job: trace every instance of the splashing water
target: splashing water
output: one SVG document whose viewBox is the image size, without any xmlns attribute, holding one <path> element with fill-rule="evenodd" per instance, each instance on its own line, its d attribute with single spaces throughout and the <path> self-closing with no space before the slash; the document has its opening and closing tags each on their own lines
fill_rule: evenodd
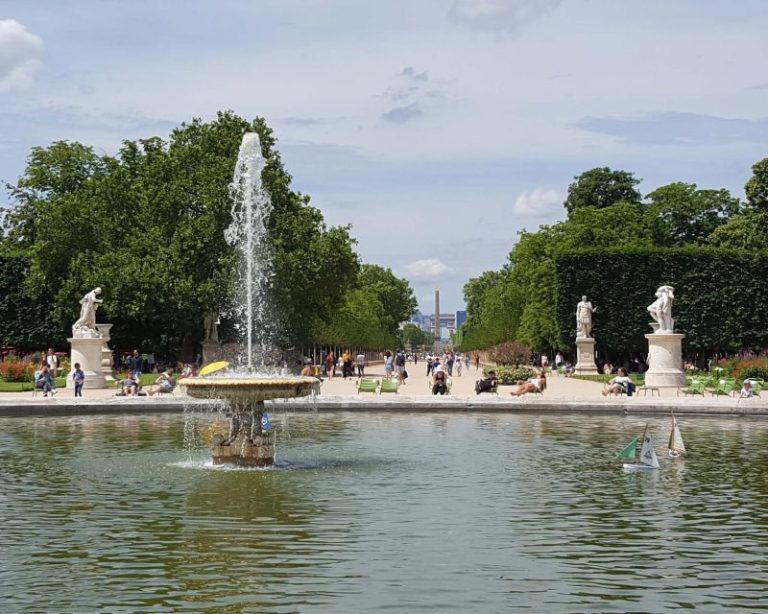
<svg viewBox="0 0 768 614">
<path fill-rule="evenodd" d="M 277 327 L 270 308 L 269 294 L 272 275 L 271 257 L 267 239 L 267 225 L 272 209 L 271 197 L 262 184 L 261 173 L 267 163 L 262 155 L 258 133 L 249 132 L 243 135 L 230 191 L 232 198 L 232 222 L 225 232 L 226 241 L 238 249 L 239 255 L 237 294 L 232 311 L 239 331 L 246 343 L 244 361 L 250 373 L 255 368 L 261 370 L 270 362 L 270 357 L 275 351 L 275 339 Z"/>
</svg>

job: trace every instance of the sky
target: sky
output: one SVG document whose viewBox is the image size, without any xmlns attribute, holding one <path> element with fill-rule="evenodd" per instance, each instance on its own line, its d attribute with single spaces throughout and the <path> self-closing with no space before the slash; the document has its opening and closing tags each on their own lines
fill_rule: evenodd
<svg viewBox="0 0 768 614">
<path fill-rule="evenodd" d="M 433 313 L 434 289 L 440 288 L 442 312 L 463 309 L 462 287 L 468 279 L 504 265 L 520 231 L 564 219 L 563 197 L 575 175 L 600 165 L 630 171 L 640 178 L 643 194 L 672 181 L 692 182 L 703 188 L 727 188 L 740 198 L 752 164 L 768 155 L 768 4 L 763 0 L 232 0 L 0 0 L 0 181 L 16 182 L 31 147 L 62 139 L 84 142 L 104 153 L 114 154 L 122 140 L 167 135 L 173 127 L 194 117 L 213 120 L 217 110 L 231 109 L 243 117 L 264 116 L 274 131 L 294 188 L 310 195 L 330 225 L 350 224 L 363 262 L 384 265 L 411 282 L 423 313 Z"/>
</svg>

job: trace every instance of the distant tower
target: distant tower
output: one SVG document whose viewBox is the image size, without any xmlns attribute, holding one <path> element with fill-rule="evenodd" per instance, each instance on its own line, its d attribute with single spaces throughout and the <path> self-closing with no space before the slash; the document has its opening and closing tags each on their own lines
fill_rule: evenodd
<svg viewBox="0 0 768 614">
<path fill-rule="evenodd" d="M 440 340 L 441 336 L 440 321 L 440 293 L 439 289 L 435 289 L 435 310 L 434 323 L 435 341 Z"/>
</svg>

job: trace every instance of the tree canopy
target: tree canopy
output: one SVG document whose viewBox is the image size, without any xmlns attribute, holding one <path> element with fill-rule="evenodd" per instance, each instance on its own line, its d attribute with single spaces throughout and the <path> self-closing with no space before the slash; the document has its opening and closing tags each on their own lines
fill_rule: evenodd
<svg viewBox="0 0 768 614">
<path fill-rule="evenodd" d="M 605 208 L 620 202 L 639 204 L 641 200 L 641 193 L 634 187 L 641 182 L 632 173 L 621 170 L 613 170 L 608 167 L 599 167 L 586 171 L 578 176 L 574 177 L 574 182 L 569 185 L 567 198 L 564 205 L 570 215 L 576 210 L 584 207 Z"/>
<path fill-rule="evenodd" d="M 361 267 L 348 226 L 327 227 L 321 212 L 310 204 L 310 197 L 291 189 L 291 176 L 285 171 L 272 131 L 261 117 L 248 121 L 227 110 L 208 123 L 197 118 L 174 129 L 166 140 L 156 137 L 125 142 L 115 156 L 103 155 L 80 143 L 61 141 L 31 150 L 25 172 L 15 185 L 7 186 L 14 203 L 3 214 L 5 233 L 0 249 L 25 257 L 26 282 L 18 289 L 31 301 L 50 300 L 49 312 L 55 329 L 65 332 L 77 316 L 79 298 L 95 286 L 103 287 L 105 300 L 100 317 L 115 324 L 111 335 L 117 344 L 190 351 L 202 340 L 204 315 L 213 310 L 227 312 L 237 258 L 223 236 L 231 220 L 230 184 L 242 136 L 247 131 L 258 132 L 266 165 L 261 178 L 274 204 L 268 227 L 274 270 L 272 308 L 281 315 L 286 346 L 313 342 L 318 323 L 331 322 L 359 282 Z M 392 321 L 410 308 L 403 282 L 386 270 L 364 269 L 364 274 L 378 279 L 378 288 L 367 292 L 382 304 L 374 310 L 392 333 Z"/>
</svg>

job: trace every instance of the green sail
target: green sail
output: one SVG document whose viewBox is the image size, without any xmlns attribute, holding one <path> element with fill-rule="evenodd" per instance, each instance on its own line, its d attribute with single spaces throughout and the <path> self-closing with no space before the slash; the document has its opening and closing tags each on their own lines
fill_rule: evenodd
<svg viewBox="0 0 768 614">
<path fill-rule="evenodd" d="M 635 459 L 637 454 L 637 446 L 638 438 L 635 438 L 622 450 L 617 454 L 617 458 L 626 459 Z"/>
</svg>

